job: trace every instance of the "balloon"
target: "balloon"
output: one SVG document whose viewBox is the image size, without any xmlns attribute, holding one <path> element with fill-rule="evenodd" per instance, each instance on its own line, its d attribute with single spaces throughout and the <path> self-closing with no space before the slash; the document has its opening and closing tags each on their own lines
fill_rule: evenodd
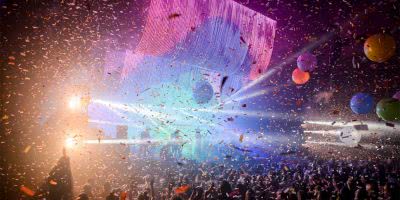
<svg viewBox="0 0 400 200">
<path fill-rule="evenodd" d="M 304 72 L 311 71 L 313 71 L 317 66 L 317 58 L 312 54 L 307 52 L 301 55 L 297 58 L 297 65 L 300 70 Z"/>
<path fill-rule="evenodd" d="M 392 36 L 384 34 L 376 34 L 371 36 L 365 41 L 364 46 L 364 52 L 367 57 L 372 61 L 380 63 L 384 62 L 391 58 L 394 54 L 395 53 L 396 45 L 394 38 Z"/>
<path fill-rule="evenodd" d="M 341 141 L 347 145 L 352 146 L 357 146 L 361 139 L 361 133 L 352 126 L 348 126 L 350 127 L 344 127 L 343 129 L 339 130 L 339 137 Z"/>
<path fill-rule="evenodd" d="M 213 96 L 214 92 L 212 87 L 209 82 L 205 81 L 198 81 L 195 86 L 193 90 L 193 97 L 198 104 L 204 104 L 209 102 Z"/>
<path fill-rule="evenodd" d="M 393 98 L 396 99 L 400 100 L 400 91 L 399 91 L 393 95 Z"/>
<path fill-rule="evenodd" d="M 385 99 L 380 100 L 377 105 L 376 110 L 377 115 L 381 118 L 386 121 L 400 121 L 400 101 L 396 99 L 392 98 L 383 98 Z"/>
<path fill-rule="evenodd" d="M 297 68 L 292 72 L 292 80 L 297 84 L 304 84 L 310 79 L 310 75 L 309 72 L 304 72 Z"/>
<path fill-rule="evenodd" d="M 357 114 L 365 114 L 369 113 L 373 109 L 374 103 L 373 97 L 370 95 L 366 93 L 357 93 L 351 98 L 350 105 L 350 106 L 353 112 Z"/>
</svg>

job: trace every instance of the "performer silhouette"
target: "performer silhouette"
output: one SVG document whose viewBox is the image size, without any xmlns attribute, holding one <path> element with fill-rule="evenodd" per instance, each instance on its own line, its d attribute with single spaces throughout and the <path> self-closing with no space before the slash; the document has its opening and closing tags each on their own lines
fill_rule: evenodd
<svg viewBox="0 0 400 200">
<path fill-rule="evenodd" d="M 146 157 L 149 156 L 150 151 L 149 153 L 150 144 L 148 142 L 150 138 L 151 138 L 149 129 L 147 128 L 141 133 L 140 137 L 142 141 L 142 144 L 140 146 L 140 154 L 142 157 Z"/>
</svg>

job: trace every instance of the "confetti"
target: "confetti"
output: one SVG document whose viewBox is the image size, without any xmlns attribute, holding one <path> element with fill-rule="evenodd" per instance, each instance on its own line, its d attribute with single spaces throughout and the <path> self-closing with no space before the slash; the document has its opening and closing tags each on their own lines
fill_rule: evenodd
<svg viewBox="0 0 400 200">
<path fill-rule="evenodd" d="M 239 141 L 242 142 L 243 142 L 244 136 L 242 133 L 239 138 Z"/>
<path fill-rule="evenodd" d="M 177 13 L 173 13 L 169 15 L 168 18 L 169 19 L 173 19 L 181 16 L 181 14 Z"/>
<path fill-rule="evenodd" d="M 178 194 L 186 193 L 190 188 L 190 186 L 188 185 L 183 185 L 175 189 L 175 193 Z"/>
<path fill-rule="evenodd" d="M 31 189 L 27 187 L 22 185 L 20 188 L 21 191 L 28 196 L 32 197 L 33 195 L 34 197 L 35 192 L 31 190 Z"/>
</svg>

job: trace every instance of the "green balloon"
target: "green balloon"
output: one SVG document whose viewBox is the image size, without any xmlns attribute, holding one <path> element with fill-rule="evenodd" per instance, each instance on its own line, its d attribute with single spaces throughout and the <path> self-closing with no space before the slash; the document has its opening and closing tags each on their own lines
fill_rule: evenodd
<svg viewBox="0 0 400 200">
<path fill-rule="evenodd" d="M 400 121 L 400 101 L 396 99 L 392 98 L 383 98 L 385 99 L 380 100 L 377 105 L 376 110 L 377 115 L 381 118 L 386 121 Z"/>
</svg>

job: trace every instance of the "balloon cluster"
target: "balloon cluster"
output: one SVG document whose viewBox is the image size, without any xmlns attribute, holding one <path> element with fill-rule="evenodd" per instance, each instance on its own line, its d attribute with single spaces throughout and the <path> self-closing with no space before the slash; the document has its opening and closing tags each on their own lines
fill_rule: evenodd
<svg viewBox="0 0 400 200">
<path fill-rule="evenodd" d="M 310 77 L 310 72 L 311 72 L 316 69 L 317 65 L 317 60 L 316 56 L 310 53 L 306 52 L 306 53 L 300 55 L 297 59 L 297 67 L 292 73 L 292 78 L 293 82 L 299 85 L 305 84 L 305 83 L 309 81 Z"/>
<path fill-rule="evenodd" d="M 394 39 L 392 36 L 385 34 L 376 34 L 371 36 L 365 41 L 364 46 L 364 52 L 367 58 L 372 61 L 380 63 L 384 62 L 388 60 L 394 55 L 396 48 L 396 44 Z M 376 108 L 376 113 L 378 117 L 386 121 L 400 121 L 400 90 L 390 98 L 386 98 L 382 99 L 377 103 Z M 350 106 L 353 112 L 357 114 L 365 114 L 370 113 L 373 108 L 373 99 L 371 95 L 364 93 L 356 93 L 352 98 L 350 102 Z"/>
<path fill-rule="evenodd" d="M 394 98 L 385 98 L 379 101 L 376 106 L 376 113 L 378 117 L 386 121 L 400 121 L 400 100 L 399 96 L 400 92 L 398 92 L 392 97 Z M 373 98 L 370 94 L 364 93 L 356 93 L 351 99 L 350 103 L 350 107 L 353 112 L 357 114 L 367 114 L 371 112 L 373 108 L 374 104 L 374 102 Z"/>
</svg>

